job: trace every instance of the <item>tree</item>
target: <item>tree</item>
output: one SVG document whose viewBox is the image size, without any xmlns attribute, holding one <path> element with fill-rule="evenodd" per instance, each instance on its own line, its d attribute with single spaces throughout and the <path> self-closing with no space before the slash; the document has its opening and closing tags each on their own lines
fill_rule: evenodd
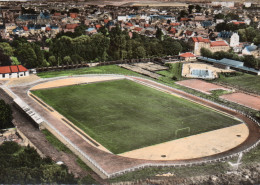
<svg viewBox="0 0 260 185">
<path fill-rule="evenodd" d="M 23 7 L 22 8 L 22 14 L 36 14 L 36 11 L 34 9 L 30 8 L 26 9 Z"/>
<path fill-rule="evenodd" d="M 38 66 L 36 53 L 35 52 L 30 43 L 23 43 L 22 45 L 21 43 L 16 51 L 16 56 L 21 63 L 23 65 L 28 68 L 34 68 Z"/>
<path fill-rule="evenodd" d="M 188 16 L 188 12 L 185 10 L 181 10 L 180 13 L 180 17 L 179 15 L 180 18 Z"/>
<path fill-rule="evenodd" d="M 244 60 L 244 65 L 248 67 L 254 68 L 258 68 L 258 62 L 254 56 L 252 55 L 247 55 L 246 57 L 245 55 L 243 62 Z"/>
<path fill-rule="evenodd" d="M 189 4 L 188 9 L 190 15 L 195 7 L 194 5 L 190 5 Z"/>
<path fill-rule="evenodd" d="M 65 56 L 63 59 L 63 63 L 66 64 L 72 64 L 72 60 L 70 56 Z"/>
<path fill-rule="evenodd" d="M 0 51 L 0 66 L 6 66 L 11 65 L 12 62 L 9 56 L 4 54 L 4 52 L 1 48 Z"/>
<path fill-rule="evenodd" d="M 170 38 L 166 38 L 162 43 L 162 45 L 164 49 L 164 54 L 169 55 L 177 55 L 182 51 L 182 47 L 180 43 L 178 41 L 174 41 L 174 40 Z"/>
<path fill-rule="evenodd" d="M 152 39 L 152 41 L 151 39 L 146 47 L 146 55 L 149 56 L 162 56 L 163 52 L 163 47 L 161 43 L 156 39 Z"/>
<path fill-rule="evenodd" d="M 213 53 L 209 50 L 205 48 L 201 48 L 200 53 L 201 51 L 201 56 L 209 58 L 212 58 L 213 57 Z"/>
<path fill-rule="evenodd" d="M 246 30 L 244 29 L 239 29 L 238 32 L 240 39 L 241 42 L 246 42 L 247 41 Z"/>
<path fill-rule="evenodd" d="M 122 51 L 125 50 L 126 50 L 126 41 L 127 37 L 121 30 L 121 29 L 117 26 L 113 28 L 112 29 L 109 34 L 110 36 L 110 41 L 109 50 L 108 52 L 110 57 L 111 57 L 110 59 L 114 60 L 123 59 L 123 55 Z"/>
<path fill-rule="evenodd" d="M 49 157 L 45 158 L 41 158 L 35 149 L 28 146 L 26 147 L 22 147 L 15 142 L 5 142 L 0 145 L 0 175 L 1 183 L 6 184 L 38 184 L 42 183 L 55 184 L 77 184 L 77 179 L 72 175 L 74 174 L 69 173 L 68 168 L 64 165 L 58 165 L 53 162 Z"/>
<path fill-rule="evenodd" d="M 257 35 L 253 40 L 253 41 L 255 45 L 259 45 L 260 43 L 260 36 L 259 31 Z"/>
<path fill-rule="evenodd" d="M 226 21 L 237 20 L 237 21 L 240 20 L 239 15 L 234 13 L 228 13 L 228 15 L 227 13 L 225 17 Z"/>
<path fill-rule="evenodd" d="M 45 59 L 44 58 L 42 65 L 41 66 L 45 67 L 49 67 L 50 65 L 50 63 Z"/>
<path fill-rule="evenodd" d="M 9 43 L 5 42 L 1 42 L 0 45 L 0 47 L 5 55 L 9 56 L 13 56 L 14 54 L 14 50 Z"/>
<path fill-rule="evenodd" d="M 5 100 L 0 100 L 0 129 L 4 129 L 8 128 L 13 127 L 13 126 L 12 122 L 11 122 L 13 118 L 12 115 L 12 111 L 10 106 L 3 101 Z"/>
<path fill-rule="evenodd" d="M 37 59 L 36 60 L 36 65 L 39 66 L 43 66 L 47 64 L 45 63 L 44 65 L 44 56 L 43 52 L 40 48 L 40 46 L 34 43 L 31 44 L 31 45 L 35 53 Z M 45 62 L 47 62 L 46 60 Z"/>
<path fill-rule="evenodd" d="M 73 55 L 71 57 L 73 64 L 77 64 L 81 63 L 84 59 L 80 56 L 77 54 Z"/>
<path fill-rule="evenodd" d="M 122 34 L 122 30 L 120 29 L 119 25 L 116 25 L 116 27 L 113 27 L 109 33 L 111 39 L 114 38 L 114 37 Z"/>
<path fill-rule="evenodd" d="M 12 62 L 12 65 L 20 65 L 20 63 L 17 58 L 18 57 L 11 56 L 10 58 Z"/>
<path fill-rule="evenodd" d="M 55 66 L 57 65 L 57 61 L 55 55 L 54 57 L 53 55 L 49 57 L 49 61 L 50 65 Z"/>
<path fill-rule="evenodd" d="M 22 147 L 17 143 L 16 142 L 6 141 L 8 142 L 4 142 L 1 146 L 0 149 L 0 153 L 10 154 L 14 154 L 19 151 Z"/>
<path fill-rule="evenodd" d="M 219 13 L 215 15 L 214 18 L 215 19 L 224 19 L 225 17 L 225 15 L 221 13 Z"/>
<path fill-rule="evenodd" d="M 257 30 L 252 27 L 248 27 L 247 29 L 246 27 L 246 33 L 247 41 L 249 42 L 253 42 L 253 41 L 259 33 L 259 30 Z"/>
<path fill-rule="evenodd" d="M 109 32 L 107 28 L 104 26 L 103 26 L 97 31 L 103 34 L 105 36 L 109 36 Z"/>
<path fill-rule="evenodd" d="M 135 49 L 134 50 L 134 58 L 145 58 L 146 55 L 146 51 L 143 46 L 140 46 Z"/>
<path fill-rule="evenodd" d="M 226 27 L 227 29 L 227 24 L 225 22 L 217 24 L 215 28 L 217 32 L 220 32 L 226 30 L 227 32 Z"/>
<path fill-rule="evenodd" d="M 79 36 L 87 34 L 86 33 L 87 26 L 84 24 L 82 24 L 76 27 L 74 32 L 76 36 Z"/>
<path fill-rule="evenodd" d="M 100 33 L 98 34 L 96 34 L 91 37 L 90 45 L 91 49 L 92 59 L 95 59 L 99 61 L 103 61 L 107 60 L 107 52 L 109 48 L 110 43 L 109 38 Z M 116 36 L 114 39 L 114 46 L 118 48 L 120 52 L 124 49 L 125 49 L 126 43 L 125 36 L 123 35 L 119 35 L 121 36 Z M 120 58 L 122 58 L 122 52 L 120 55 Z"/>
<path fill-rule="evenodd" d="M 78 49 L 73 47 L 72 46 L 72 40 L 74 40 L 70 37 L 66 36 L 61 36 L 60 38 L 56 39 L 50 47 L 50 51 L 51 55 L 53 55 L 57 58 L 55 59 L 59 58 L 63 59 L 65 56 L 72 55 L 73 53 L 73 49 Z"/>
<path fill-rule="evenodd" d="M 195 7 L 197 13 L 201 12 L 201 8 L 202 10 L 201 6 L 197 5 Z"/>
<path fill-rule="evenodd" d="M 71 8 L 73 9 L 69 9 L 69 13 L 79 13 L 79 9 L 77 8 Z"/>
<path fill-rule="evenodd" d="M 189 52 L 193 50 L 193 45 L 189 42 L 183 40 L 179 40 L 177 41 L 181 44 L 182 48 L 182 52 Z"/>
<path fill-rule="evenodd" d="M 156 38 L 161 41 L 163 40 L 163 37 L 164 35 L 161 29 L 159 27 L 156 32 Z"/>
</svg>

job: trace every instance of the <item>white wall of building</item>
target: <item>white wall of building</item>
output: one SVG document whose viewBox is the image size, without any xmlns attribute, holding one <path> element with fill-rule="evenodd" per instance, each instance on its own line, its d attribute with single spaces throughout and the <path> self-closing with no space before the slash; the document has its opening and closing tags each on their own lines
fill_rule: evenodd
<svg viewBox="0 0 260 185">
<path fill-rule="evenodd" d="M 11 73 L 12 74 L 8 76 L 11 78 L 18 78 L 18 73 Z"/>
<path fill-rule="evenodd" d="M 230 46 L 232 47 L 239 46 L 239 35 L 236 33 L 235 33 L 231 36 L 230 41 Z"/>
<path fill-rule="evenodd" d="M 228 8 L 233 7 L 234 7 L 234 2 L 226 2 L 214 1 L 213 3 L 212 1 L 212 6 L 217 6 L 221 5 L 223 7 L 230 7 Z"/>
<path fill-rule="evenodd" d="M 0 79 L 2 79 L 9 78 L 9 74 L 0 74 Z"/>
<path fill-rule="evenodd" d="M 119 16 L 117 17 L 118 21 L 126 21 L 127 20 L 127 16 Z"/>
<path fill-rule="evenodd" d="M 250 8 L 252 3 L 250 2 L 244 2 L 244 6 L 248 8 L 249 6 Z"/>
<path fill-rule="evenodd" d="M 0 79 L 4 79 L 15 78 L 19 78 L 29 76 L 29 71 L 24 72 L 15 73 L 7 74 L 0 74 Z"/>
</svg>

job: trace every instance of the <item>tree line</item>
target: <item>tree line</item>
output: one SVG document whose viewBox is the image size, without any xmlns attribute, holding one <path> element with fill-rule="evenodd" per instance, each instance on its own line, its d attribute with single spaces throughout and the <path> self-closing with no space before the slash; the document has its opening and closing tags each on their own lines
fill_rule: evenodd
<svg viewBox="0 0 260 185">
<path fill-rule="evenodd" d="M 0 130 L 3 129 L 11 128 L 14 127 L 12 123 L 12 119 L 13 119 L 12 115 L 12 111 L 10 105 L 5 103 L 5 101 L 4 100 L 0 100 Z"/>
<path fill-rule="evenodd" d="M 5 41 L 0 42 L 0 55 L 1 55 L 9 60 L 0 60 L 0 65 L 21 64 L 28 68 L 43 67 L 53 66 L 67 64 L 77 64 L 83 62 L 114 61 L 115 60 L 132 59 L 145 58 L 160 57 L 168 55 L 177 55 L 181 52 L 185 52 L 191 50 L 191 46 L 187 42 L 180 40 L 175 40 L 170 37 L 163 35 L 162 31 L 158 28 L 157 30 L 156 37 L 150 37 L 133 32 L 131 37 L 128 31 L 122 31 L 119 26 L 113 27 L 110 32 L 106 27 L 100 28 L 98 33 L 89 36 L 85 34 L 86 26 L 82 25 L 76 28 L 74 33 L 70 32 L 65 33 L 63 32 L 57 34 L 55 38 L 44 38 L 39 42 L 28 42 L 26 38 L 20 37 L 15 37 L 13 41 L 9 43 Z M 44 50 L 40 47 L 46 47 L 50 50 Z"/>
<path fill-rule="evenodd" d="M 51 158 L 47 157 L 48 158 L 41 158 L 35 149 L 28 146 L 27 147 L 23 147 L 19 145 L 15 142 L 4 142 L 0 147 L 0 184 L 42 184 L 40 183 L 48 184 L 77 184 L 77 179 L 74 178 L 73 174 L 70 173 L 65 165 L 58 165 L 53 162 Z"/>
</svg>

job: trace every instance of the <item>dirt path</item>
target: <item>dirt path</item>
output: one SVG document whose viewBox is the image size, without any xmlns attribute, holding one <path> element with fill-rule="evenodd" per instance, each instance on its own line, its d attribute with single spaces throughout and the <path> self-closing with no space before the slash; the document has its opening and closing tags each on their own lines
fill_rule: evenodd
<svg viewBox="0 0 260 185">
<path fill-rule="evenodd" d="M 121 154 L 121 156 L 129 157 L 138 159 L 161 160 L 182 160 L 202 157 L 217 154 L 231 149 L 245 141 L 249 134 L 248 127 L 244 124 L 239 124 L 233 126 L 199 134 L 167 142 L 138 149 Z"/>
</svg>

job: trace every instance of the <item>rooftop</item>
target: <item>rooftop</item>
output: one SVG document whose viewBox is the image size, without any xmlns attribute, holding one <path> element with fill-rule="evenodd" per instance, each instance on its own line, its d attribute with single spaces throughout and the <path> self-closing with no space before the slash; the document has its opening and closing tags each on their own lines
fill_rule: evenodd
<svg viewBox="0 0 260 185">
<path fill-rule="evenodd" d="M 196 57 L 197 56 L 192 53 L 188 52 L 178 55 L 181 57 L 188 58 L 192 57 Z"/>
<path fill-rule="evenodd" d="M 199 42 L 210 43 L 210 40 L 205 38 L 199 37 L 192 37 L 193 41 L 195 42 Z"/>
<path fill-rule="evenodd" d="M 14 65 L 12 66 L 1 66 L 0 69 L 0 74 L 14 73 L 21 72 L 25 72 L 29 70 L 27 69 L 21 65 Z"/>
<path fill-rule="evenodd" d="M 210 46 L 212 47 L 225 46 L 229 46 L 227 42 L 223 41 L 215 41 L 211 42 Z"/>
</svg>

